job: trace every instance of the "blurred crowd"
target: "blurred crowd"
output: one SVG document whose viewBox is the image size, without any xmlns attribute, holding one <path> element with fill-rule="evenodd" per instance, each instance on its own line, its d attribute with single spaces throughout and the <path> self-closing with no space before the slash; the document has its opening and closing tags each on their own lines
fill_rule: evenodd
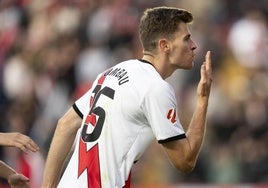
<svg viewBox="0 0 268 188">
<path fill-rule="evenodd" d="M 268 182 L 268 150 L 266 145 L 268 139 L 268 4 L 266 0 L 209 0 L 203 1 L 183 0 L 46 0 L 0 0 L 0 132 L 20 132 L 30 136 L 39 144 L 42 152 L 26 155 L 13 148 L 0 148 L 0 155 L 1 159 L 30 178 L 33 188 L 40 186 L 45 161 L 52 135 L 58 119 L 90 86 L 92 81 L 99 72 L 121 61 L 132 58 L 140 58 L 142 53 L 138 33 L 138 24 L 142 11 L 146 8 L 156 6 L 174 6 L 187 9 L 193 13 L 194 21 L 191 27 L 192 36 L 198 47 L 194 70 L 179 70 L 168 80 L 175 89 L 177 94 L 180 119 L 186 130 L 193 111 L 196 98 L 196 86 L 199 79 L 199 70 L 207 49 L 212 51 L 214 77 L 208 116 L 206 138 L 195 170 L 190 174 L 185 175 L 178 172 L 170 165 L 163 151 L 155 141 L 134 168 L 133 179 L 134 183 L 221 183 L 225 184 L 246 183 L 263 183 Z M 2 179 L 0 187 L 5 187 L 6 183 Z"/>
</svg>

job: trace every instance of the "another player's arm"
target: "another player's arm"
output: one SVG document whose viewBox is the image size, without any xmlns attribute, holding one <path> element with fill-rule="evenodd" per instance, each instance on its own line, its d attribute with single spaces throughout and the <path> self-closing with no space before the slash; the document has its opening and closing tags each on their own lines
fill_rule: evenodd
<svg viewBox="0 0 268 188">
<path fill-rule="evenodd" d="M 18 132 L 12 132 L 8 133 L 0 133 L 0 145 L 14 147 L 16 147 L 20 149 L 26 153 L 29 151 L 35 152 L 39 150 L 39 148 L 37 144 L 29 137 L 26 135 L 22 134 Z"/>
<path fill-rule="evenodd" d="M 7 180 L 10 175 L 15 174 L 16 174 L 16 171 L 9 166 L 7 164 L 0 160 L 0 177 L 1 177 Z"/>
<path fill-rule="evenodd" d="M 29 183 L 29 179 L 23 175 L 18 173 L 12 168 L 8 165 L 2 161 L 0 159 L 0 177 L 1 177 L 7 180 L 9 184 L 12 188 L 19 187 L 23 187 L 28 188 L 29 186 L 28 181 Z"/>
<path fill-rule="evenodd" d="M 195 166 L 202 144 L 205 132 L 206 117 L 209 98 L 212 79 L 211 58 L 210 52 L 207 52 L 205 61 L 201 67 L 200 73 L 201 77 L 197 90 L 197 102 L 195 110 L 186 134 L 186 138 L 178 140 L 165 143 L 163 145 L 171 161 L 176 168 L 184 172 L 190 172 Z"/>
<path fill-rule="evenodd" d="M 44 174 L 43 183 L 42 187 L 45 188 L 53 188 L 57 186 L 63 166 L 64 162 L 70 151 L 74 141 L 77 131 L 79 128 L 82 122 L 81 118 L 73 108 L 70 108 L 62 118 L 58 121 L 56 129 L 51 143 L 45 167 Z"/>
</svg>

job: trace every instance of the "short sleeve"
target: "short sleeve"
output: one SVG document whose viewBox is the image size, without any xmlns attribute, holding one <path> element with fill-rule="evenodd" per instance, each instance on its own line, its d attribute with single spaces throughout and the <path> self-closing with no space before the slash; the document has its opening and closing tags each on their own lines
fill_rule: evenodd
<svg viewBox="0 0 268 188">
<path fill-rule="evenodd" d="M 88 112 L 90 104 L 91 90 L 91 89 L 89 90 L 81 97 L 77 100 L 75 102 L 73 105 L 73 108 L 80 117 L 83 118 L 86 113 Z"/>
<path fill-rule="evenodd" d="M 160 83 L 153 85 L 151 85 L 150 88 L 144 97 L 143 107 L 142 107 L 145 114 L 155 136 L 159 143 L 163 143 L 183 138 L 185 138 L 185 132 L 179 120 L 177 113 L 177 104 L 174 91 L 172 87 L 166 82 L 162 82 L 164 83 Z"/>
</svg>

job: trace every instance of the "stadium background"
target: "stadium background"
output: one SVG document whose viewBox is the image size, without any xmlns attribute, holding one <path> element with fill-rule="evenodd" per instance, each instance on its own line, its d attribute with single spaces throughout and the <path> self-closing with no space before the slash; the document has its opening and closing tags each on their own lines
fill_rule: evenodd
<svg viewBox="0 0 268 188">
<path fill-rule="evenodd" d="M 0 132 L 19 131 L 32 137 L 41 146 L 41 153 L 24 155 L 18 149 L 1 147 L 0 158 L 19 171 L 30 177 L 33 188 L 40 186 L 46 155 L 57 120 L 66 110 L 90 85 L 97 73 L 120 61 L 131 58 L 139 58 L 141 54 L 141 48 L 137 33 L 138 21 L 142 11 L 147 7 L 158 6 L 175 6 L 188 9 L 193 13 L 195 20 L 191 28 L 194 40 L 198 46 L 195 68 L 191 71 L 179 70 L 168 80 L 174 87 L 177 93 L 180 118 L 183 125 L 188 125 L 192 113 L 195 101 L 195 91 L 199 76 L 199 68 L 207 49 L 212 51 L 214 77 L 208 116 L 207 135 L 195 170 L 190 174 L 185 175 L 178 172 L 170 165 L 161 147 L 155 141 L 133 169 L 133 184 L 137 187 L 181 187 L 266 187 L 268 180 L 268 151 L 267 147 L 268 139 L 268 61 L 268 0 L 199 0 L 97 0 L 0 0 Z M 8 187 L 2 179 L 0 187 Z"/>
</svg>

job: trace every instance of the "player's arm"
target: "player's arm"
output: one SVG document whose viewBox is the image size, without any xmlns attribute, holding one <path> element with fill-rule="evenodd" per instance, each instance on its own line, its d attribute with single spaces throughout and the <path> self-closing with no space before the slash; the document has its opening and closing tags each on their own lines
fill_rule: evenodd
<svg viewBox="0 0 268 188">
<path fill-rule="evenodd" d="M 70 151 L 74 141 L 77 131 L 79 128 L 81 124 L 82 120 L 81 118 L 73 108 L 70 108 L 62 118 L 58 121 L 56 129 L 51 143 L 45 167 L 44 174 L 43 183 L 42 187 L 45 188 L 53 188 L 57 186 L 64 162 Z"/>
<path fill-rule="evenodd" d="M 1 177 L 7 180 L 11 187 L 29 187 L 29 183 L 28 185 L 29 179 L 23 175 L 18 173 L 12 168 L 2 161 L 0 161 L 0 177 Z"/>
<path fill-rule="evenodd" d="M 192 170 L 195 166 L 202 144 L 205 132 L 205 128 L 207 111 L 209 98 L 212 79 L 211 57 L 210 52 L 207 52 L 205 61 L 201 67 L 200 71 L 201 77 L 197 90 L 197 102 L 195 110 L 186 134 L 186 138 L 178 140 L 165 143 L 163 145 L 171 161 L 176 168 L 184 172 L 188 172 Z"/>
</svg>

